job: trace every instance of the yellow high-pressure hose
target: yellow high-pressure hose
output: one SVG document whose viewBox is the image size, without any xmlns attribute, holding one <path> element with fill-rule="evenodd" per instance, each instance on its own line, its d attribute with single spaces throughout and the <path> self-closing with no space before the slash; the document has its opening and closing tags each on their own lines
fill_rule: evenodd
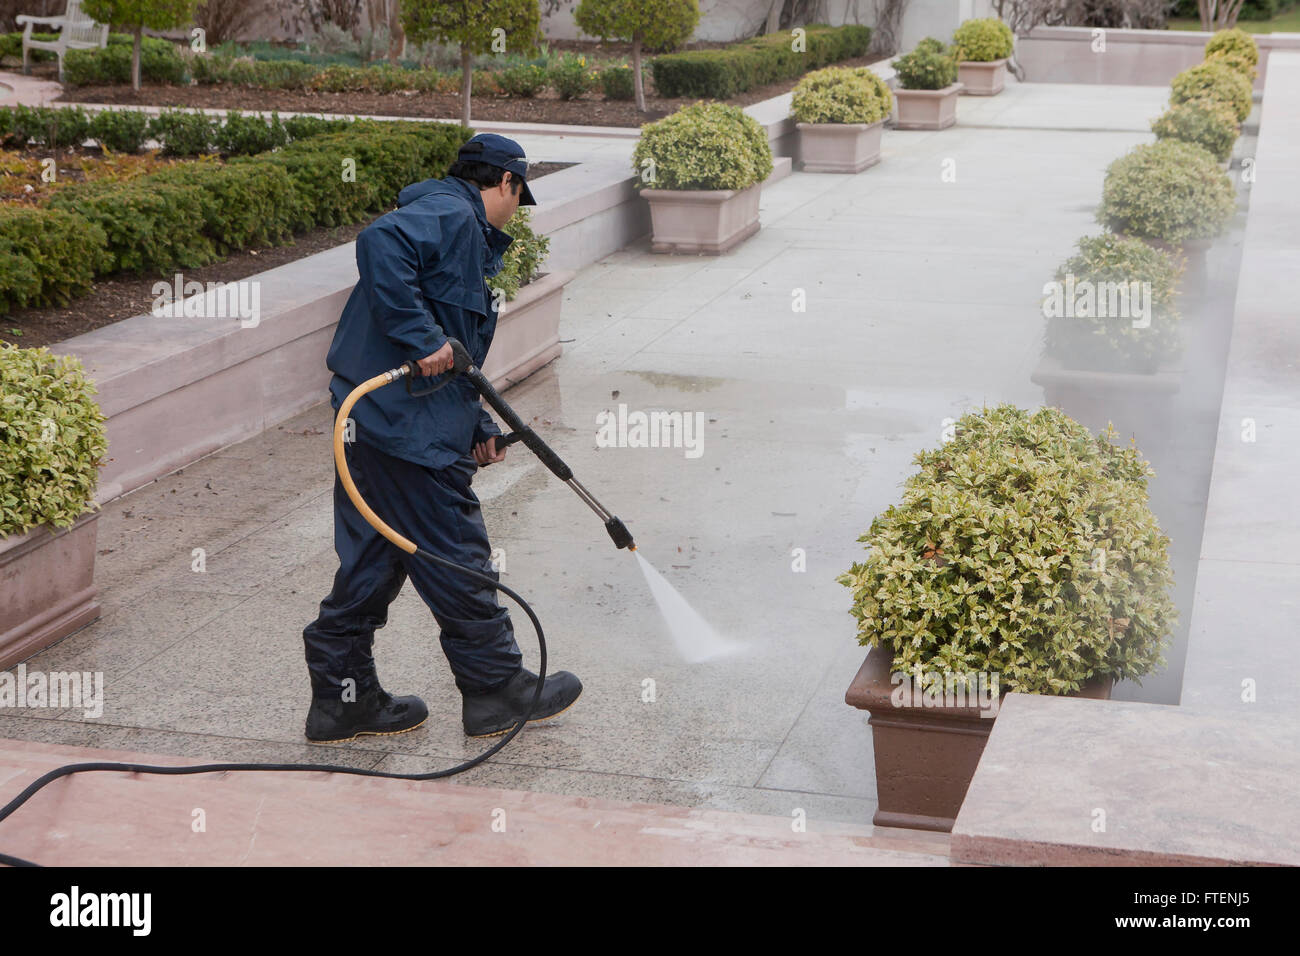
<svg viewBox="0 0 1300 956">
<path fill-rule="evenodd" d="M 336 467 L 346 493 L 360 514 L 389 541 L 410 555 L 418 551 L 416 544 L 394 530 L 377 515 L 361 496 L 348 470 L 345 455 L 345 433 L 351 410 L 357 400 L 376 389 L 391 383 L 408 374 L 408 369 L 404 366 L 380 374 L 362 383 L 352 390 L 340 406 L 333 433 L 333 450 Z"/>
</svg>

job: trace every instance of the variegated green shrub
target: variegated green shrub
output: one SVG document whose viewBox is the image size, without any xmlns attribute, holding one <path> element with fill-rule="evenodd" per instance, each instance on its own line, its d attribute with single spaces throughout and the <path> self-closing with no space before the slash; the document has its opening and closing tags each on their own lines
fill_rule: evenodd
<svg viewBox="0 0 1300 956">
<path fill-rule="evenodd" d="M 890 114 L 893 104 L 893 95 L 886 82 L 868 68 L 831 67 L 806 74 L 792 90 L 792 113 L 799 122 L 811 124 L 871 124 L 881 121 Z"/>
<path fill-rule="evenodd" d="M 1236 210 L 1236 194 L 1232 181 L 1219 166 L 1211 153 L 1202 146 L 1174 139 L 1162 139 L 1154 143 L 1141 145 L 1111 163 L 1104 179 L 1102 200 L 1097 213 L 1098 221 L 1114 232 L 1179 245 L 1189 240 L 1210 239 L 1220 234 Z"/>
<path fill-rule="evenodd" d="M 1137 679 L 1162 665 L 1162 649 L 1176 621 L 1167 540 L 1147 504 L 1146 479 L 1152 472 L 1136 451 L 1112 444 L 1113 429 L 1098 437 L 1054 407 L 1031 412 L 1006 404 L 962 416 L 950 441 L 915 456 L 920 471 L 906 481 L 901 503 L 887 508 L 860 539 L 870 554 L 837 579 L 853 592 L 859 643 L 891 651 L 894 670 L 997 674 L 1001 689 L 1032 693 L 1067 694 L 1095 675 Z"/>
<path fill-rule="evenodd" d="M 644 125 L 633 155 L 633 168 L 638 173 L 636 188 L 691 190 L 744 189 L 767 178 L 773 170 L 772 153 L 765 129 L 742 109 L 722 103 L 700 101 L 685 107 L 659 121 Z"/>
<path fill-rule="evenodd" d="M 20 534 L 41 523 L 67 528 L 92 506 L 100 463 L 107 448 L 104 418 L 94 397 L 94 385 L 85 377 L 80 361 L 73 356 L 56 356 L 46 348 L 17 348 L 0 342 L 0 536 Z"/>
<path fill-rule="evenodd" d="M 1014 35 L 1009 26 L 996 18 L 977 18 L 963 22 L 953 34 L 953 44 L 959 61 L 974 62 L 990 62 L 1010 57 L 1014 51 Z"/>
<path fill-rule="evenodd" d="M 531 227 L 531 207 L 520 206 L 502 230 L 515 239 L 503 254 L 503 267 L 496 275 L 486 280 L 490 288 L 500 291 L 505 301 L 514 301 L 522 284 L 526 284 L 534 278 L 549 249 L 549 237 L 535 235 Z"/>
<path fill-rule="evenodd" d="M 1240 126 L 1233 112 L 1226 104 L 1209 100 L 1194 100 L 1170 107 L 1165 113 L 1152 122 L 1152 129 L 1158 139 L 1173 139 L 1197 144 L 1205 148 L 1221 163 L 1229 158 L 1240 131 Z"/>
<path fill-rule="evenodd" d="M 1252 106 L 1252 87 L 1249 79 L 1220 58 L 1210 58 L 1176 75 L 1171 82 L 1170 104 L 1174 105 L 1194 100 L 1209 100 L 1223 103 L 1233 110 L 1238 122 L 1244 123 L 1250 114 Z"/>
</svg>

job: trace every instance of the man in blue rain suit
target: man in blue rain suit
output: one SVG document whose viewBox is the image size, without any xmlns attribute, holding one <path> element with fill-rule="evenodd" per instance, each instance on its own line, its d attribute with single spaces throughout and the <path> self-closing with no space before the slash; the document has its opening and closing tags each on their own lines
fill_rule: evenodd
<svg viewBox="0 0 1300 956">
<path fill-rule="evenodd" d="M 526 158 L 517 142 L 496 134 L 478 134 L 462 146 L 445 180 L 431 179 L 403 188 L 396 208 L 361 231 L 355 246 L 360 277 L 344 309 L 327 357 L 334 410 L 357 384 L 413 360 L 426 377 L 452 368 L 451 337 L 463 343 L 476 365 L 482 366 L 494 336 L 497 312 L 486 278 L 496 274 L 512 238 L 501 230 L 519 206 L 536 204 L 526 181 Z M 355 509 L 336 474 L 334 492 L 335 545 L 340 565 L 318 618 L 303 633 L 313 696 L 304 731 L 312 742 L 340 742 L 364 734 L 393 734 L 413 730 L 427 719 L 427 706 L 417 696 L 393 697 L 380 686 L 372 651 L 375 634 L 408 576 L 438 623 L 442 647 L 461 693 L 464 731 L 468 736 L 493 736 L 509 730 L 523 715 L 536 687 L 537 676 L 524 668 L 509 616 L 489 586 L 397 548 L 373 529 Z M 390 525 L 427 551 L 497 578 L 479 503 L 470 485 L 476 468 L 505 459 L 492 438 L 501 434 L 467 379 L 453 378 L 443 389 L 418 397 L 397 384 L 371 392 L 353 407 L 354 436 L 345 446 L 348 466 L 362 498 Z M 574 674 L 549 674 L 534 719 L 544 719 L 570 707 L 583 688 Z"/>
</svg>

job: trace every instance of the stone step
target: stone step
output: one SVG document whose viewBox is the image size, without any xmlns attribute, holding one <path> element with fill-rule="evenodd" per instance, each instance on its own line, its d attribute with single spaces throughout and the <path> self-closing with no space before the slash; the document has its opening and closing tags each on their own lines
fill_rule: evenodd
<svg viewBox="0 0 1300 956">
<path fill-rule="evenodd" d="M 444 781 L 410 781 L 321 773 L 221 773 L 173 776 L 106 771 L 76 774 L 54 781 L 0 825 L 0 852 L 48 865 L 266 866 L 271 865 L 843 865 L 948 866 L 948 835 L 809 821 L 807 832 L 795 833 L 789 818 L 460 785 Z M 0 739 L 0 806 L 42 774 L 70 762 L 107 761 L 179 766 L 204 762 L 202 758 L 185 758 Z"/>
</svg>

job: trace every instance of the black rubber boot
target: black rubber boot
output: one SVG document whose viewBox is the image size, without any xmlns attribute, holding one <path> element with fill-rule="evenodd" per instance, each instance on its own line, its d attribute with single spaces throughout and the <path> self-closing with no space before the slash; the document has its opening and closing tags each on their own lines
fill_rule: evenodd
<svg viewBox="0 0 1300 956">
<path fill-rule="evenodd" d="M 394 698 L 380 687 L 371 692 L 358 696 L 357 700 L 351 702 L 333 698 L 313 698 L 306 721 L 305 734 L 308 740 L 317 743 L 333 743 L 351 740 L 360 735 L 391 735 L 413 730 L 424 723 L 428 715 L 427 705 L 415 695 Z"/>
<path fill-rule="evenodd" d="M 487 692 L 463 694 L 463 724 L 466 735 L 472 737 L 483 737 L 500 735 L 512 729 L 524 715 L 536 689 L 537 675 L 522 668 L 500 688 Z M 547 675 L 541 697 L 529 723 L 553 717 L 568 709 L 577 700 L 583 689 L 579 679 L 571 673 L 562 671 Z"/>
</svg>

